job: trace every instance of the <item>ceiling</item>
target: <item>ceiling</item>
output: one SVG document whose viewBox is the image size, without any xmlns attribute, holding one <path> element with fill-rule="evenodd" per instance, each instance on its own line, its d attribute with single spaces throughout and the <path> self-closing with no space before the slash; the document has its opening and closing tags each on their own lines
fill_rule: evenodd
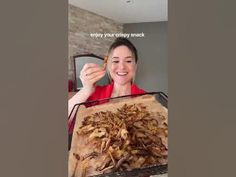
<svg viewBox="0 0 236 177">
<path fill-rule="evenodd" d="M 121 23 L 134 23 L 149 22 L 168 21 L 168 0 L 69 0 L 69 4 L 73 5 L 100 15 Z"/>
</svg>

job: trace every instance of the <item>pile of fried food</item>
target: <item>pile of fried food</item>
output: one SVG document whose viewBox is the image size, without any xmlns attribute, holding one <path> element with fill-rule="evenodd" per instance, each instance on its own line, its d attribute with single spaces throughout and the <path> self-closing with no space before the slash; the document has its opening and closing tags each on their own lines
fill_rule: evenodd
<svg viewBox="0 0 236 177">
<path fill-rule="evenodd" d="M 94 168 L 99 174 L 113 172 L 121 170 L 130 170 L 136 168 L 167 164 L 168 148 L 167 143 L 168 129 L 166 117 L 157 112 L 151 112 L 147 110 L 145 105 L 139 104 L 132 104 L 128 105 L 126 104 L 115 112 L 107 111 L 101 111 L 85 117 L 83 122 L 77 132 L 77 136 L 84 136 L 86 141 L 85 144 L 91 144 L 94 148 L 92 152 L 88 154 L 80 155 L 76 153 L 73 154 L 76 159 L 83 163 L 83 162 L 100 157 L 99 163 L 94 164 Z M 85 176 L 87 167 L 84 163 L 81 173 Z"/>
</svg>

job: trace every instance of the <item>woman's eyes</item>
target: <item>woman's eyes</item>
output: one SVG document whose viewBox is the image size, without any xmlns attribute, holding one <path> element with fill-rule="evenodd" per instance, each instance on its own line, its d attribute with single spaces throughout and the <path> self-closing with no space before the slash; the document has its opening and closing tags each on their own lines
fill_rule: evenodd
<svg viewBox="0 0 236 177">
<path fill-rule="evenodd" d="M 112 63 L 119 63 L 119 61 L 113 60 Z M 132 60 L 128 60 L 124 62 L 131 63 L 132 63 Z"/>
</svg>

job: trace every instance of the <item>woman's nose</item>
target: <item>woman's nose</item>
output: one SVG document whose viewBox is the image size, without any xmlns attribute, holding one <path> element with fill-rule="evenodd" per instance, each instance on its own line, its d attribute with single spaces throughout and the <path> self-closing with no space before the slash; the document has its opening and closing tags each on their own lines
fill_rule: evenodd
<svg viewBox="0 0 236 177">
<path fill-rule="evenodd" d="M 124 62 L 120 62 L 119 64 L 119 68 L 122 69 L 124 69 L 126 67 Z"/>
</svg>

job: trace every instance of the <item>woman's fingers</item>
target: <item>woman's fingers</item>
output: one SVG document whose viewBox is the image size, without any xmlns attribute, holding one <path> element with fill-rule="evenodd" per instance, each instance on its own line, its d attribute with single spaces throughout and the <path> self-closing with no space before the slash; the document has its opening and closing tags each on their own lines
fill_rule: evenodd
<svg viewBox="0 0 236 177">
<path fill-rule="evenodd" d="M 89 68 L 84 71 L 84 73 L 86 76 L 93 75 L 91 74 L 96 73 L 102 71 L 102 68 L 98 67 L 91 67 L 93 68 Z"/>
<path fill-rule="evenodd" d="M 86 63 L 83 67 L 81 71 L 80 70 L 80 75 L 83 75 L 83 72 L 84 74 L 87 69 L 93 67 L 91 68 L 96 67 L 98 67 L 98 65 L 93 63 Z"/>
<path fill-rule="evenodd" d="M 83 86 L 91 86 L 105 75 L 105 71 L 103 70 L 99 71 L 93 73 L 89 75 L 82 75 L 80 78 L 83 84 Z"/>
<path fill-rule="evenodd" d="M 80 79 L 87 80 L 93 78 L 97 75 L 102 74 L 100 73 L 105 73 L 105 71 L 100 69 L 101 68 L 90 68 L 88 72 L 86 71 L 81 73 L 80 75 Z"/>
<path fill-rule="evenodd" d="M 90 63 L 87 64 L 86 63 L 80 73 L 80 78 L 82 82 L 84 88 L 85 87 L 93 87 L 95 83 L 99 80 L 105 75 L 106 71 L 104 70 L 96 64 Z"/>
<path fill-rule="evenodd" d="M 86 64 L 85 64 L 80 73 L 80 76 L 85 77 L 83 76 L 87 76 L 94 73 L 102 70 L 102 68 L 101 68 L 96 64 L 92 63 L 88 63 Z"/>
<path fill-rule="evenodd" d="M 94 63 L 87 63 L 84 65 L 82 70 L 85 70 L 92 67 L 99 67 L 99 65 Z"/>
<path fill-rule="evenodd" d="M 101 79 L 101 78 L 105 76 L 105 71 L 103 71 L 99 74 L 98 74 L 94 77 L 90 79 L 90 82 L 94 84 L 95 83 Z"/>
<path fill-rule="evenodd" d="M 92 79 L 97 77 L 98 76 L 104 76 L 105 75 L 105 71 L 98 71 L 96 72 L 95 72 L 91 74 L 86 76 L 86 77 L 88 80 L 92 80 Z"/>
</svg>

